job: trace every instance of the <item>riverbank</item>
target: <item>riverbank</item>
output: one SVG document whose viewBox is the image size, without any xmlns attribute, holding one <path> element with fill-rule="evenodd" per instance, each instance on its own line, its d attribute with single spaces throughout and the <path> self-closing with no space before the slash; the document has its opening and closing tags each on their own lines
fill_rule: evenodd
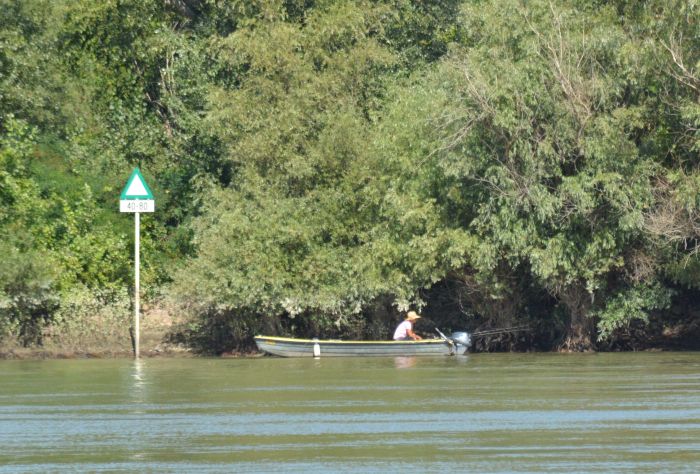
<svg viewBox="0 0 700 474">
<path fill-rule="evenodd" d="M 130 317 L 107 317 L 103 314 L 95 314 L 80 320 L 80 324 L 49 326 L 42 334 L 42 344 L 38 346 L 23 347 L 16 338 L 8 337 L 0 343 L 0 359 L 83 359 L 132 358 L 134 353 Z M 195 351 L 181 343 L 170 342 L 173 331 L 181 322 L 167 311 L 160 309 L 151 309 L 143 313 L 140 326 L 140 357 L 196 357 Z"/>
<path fill-rule="evenodd" d="M 80 324 L 48 327 L 42 334 L 42 345 L 24 347 L 15 339 L 7 338 L 0 342 L 0 360 L 65 359 L 106 359 L 133 358 L 133 345 L 130 330 L 130 315 L 115 318 L 97 314 L 80 319 Z M 141 321 L 140 342 L 140 355 L 144 358 L 193 358 L 203 356 L 216 356 L 226 358 L 252 358 L 264 356 L 251 344 L 239 344 L 244 350 L 212 351 L 213 345 L 202 344 L 201 339 L 183 336 L 190 326 L 187 322 L 172 316 L 173 312 L 160 308 L 149 308 L 144 313 Z M 700 318 L 687 316 L 670 325 L 663 325 L 658 322 L 632 324 L 619 333 L 613 342 L 606 344 L 600 343 L 596 350 L 589 350 L 584 352 L 671 352 L 700 350 Z M 471 351 L 475 353 L 506 352 L 524 353 L 535 352 L 571 352 L 536 336 L 531 332 L 524 335 L 502 334 L 486 338 L 475 338 Z"/>
<path fill-rule="evenodd" d="M 4 349 L 0 348 L 0 360 L 30 360 L 53 359 L 98 359 L 129 358 L 133 358 L 133 351 L 115 351 L 109 350 L 97 351 L 93 350 L 87 351 L 78 351 L 54 349 L 49 350 L 41 348 L 22 348 Z M 190 349 L 179 349 L 167 348 L 169 349 L 140 350 L 140 356 L 145 358 L 168 357 L 166 358 L 183 357 L 197 357 Z"/>
<path fill-rule="evenodd" d="M 109 359 L 134 358 L 133 350 L 112 350 L 108 349 L 100 350 L 77 350 L 54 348 L 50 349 L 42 348 L 25 348 L 19 347 L 9 348 L 0 346 L 0 360 L 29 360 L 94 359 Z M 154 348 L 146 349 L 140 348 L 140 358 L 195 358 L 203 356 L 189 348 L 178 345 L 162 344 Z M 241 352 L 227 352 L 217 355 L 221 358 L 253 358 L 262 357 L 266 354 L 257 351 Z"/>
<path fill-rule="evenodd" d="M 0 344 L 0 360 L 41 360 L 104 359 L 115 359 L 134 358 L 133 349 L 124 350 L 120 349 L 95 349 L 85 350 L 55 347 L 49 348 L 4 347 Z M 198 358 L 206 355 L 184 346 L 165 343 L 161 343 L 154 347 L 147 347 L 141 346 L 140 351 L 141 358 Z M 583 351 L 591 353 L 609 353 L 614 352 L 618 353 L 633 352 L 645 353 L 656 352 L 694 352 L 699 350 L 696 346 L 686 345 L 669 344 L 664 346 L 651 346 L 635 349 L 609 349 L 594 351 Z M 253 351 L 235 351 L 225 352 L 217 355 L 209 354 L 205 356 L 224 358 L 258 358 L 266 356 L 263 352 Z M 551 351 L 504 351 L 512 353 L 571 353 L 571 351 L 561 350 Z M 493 351 L 477 351 L 472 353 L 492 353 Z"/>
</svg>

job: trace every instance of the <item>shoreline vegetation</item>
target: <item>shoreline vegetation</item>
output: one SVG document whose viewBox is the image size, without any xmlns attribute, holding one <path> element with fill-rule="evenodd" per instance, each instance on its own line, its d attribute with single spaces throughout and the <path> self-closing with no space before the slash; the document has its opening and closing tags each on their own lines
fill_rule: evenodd
<svg viewBox="0 0 700 474">
<path fill-rule="evenodd" d="M 94 320 L 95 325 L 85 328 L 79 333 L 74 332 L 69 336 L 67 332 L 55 329 L 46 331 L 43 346 L 25 347 L 8 341 L 0 342 L 0 360 L 89 359 L 104 359 L 133 358 L 133 348 L 128 324 L 119 324 L 119 330 L 105 331 L 107 325 L 102 321 Z M 227 358 L 254 358 L 267 356 L 256 349 L 252 342 L 243 349 L 214 352 L 207 351 L 195 344 L 187 345 L 183 336 L 182 323 L 162 309 L 152 309 L 142 316 L 141 347 L 140 353 L 142 358 L 218 357 Z M 700 350 L 700 325 L 696 318 L 686 318 L 673 326 L 635 325 L 619 336 L 617 345 L 603 348 L 596 351 L 589 350 L 584 352 L 668 352 Z M 532 337 L 515 333 L 503 333 L 474 339 L 470 352 L 474 353 L 483 352 L 553 352 L 566 353 L 575 352 L 566 348 L 546 347 L 533 341 Z M 435 336 L 429 329 L 435 322 L 429 320 L 419 332 L 425 337 Z"/>
<path fill-rule="evenodd" d="M 133 288 L 134 216 L 119 212 L 119 194 L 137 166 L 154 194 L 155 212 L 140 217 L 140 281 L 145 330 L 144 353 L 177 353 L 178 346 L 199 354 L 249 354 L 255 334 L 359 340 L 386 339 L 408 311 L 416 310 L 444 332 L 526 326 L 530 331 L 476 340 L 474 351 L 595 351 L 700 348 L 700 285 L 700 3 L 686 0 L 425 0 L 229 0 L 2 0 L 0 19 L 0 336 L 6 355 L 35 350 L 59 354 L 129 354 Z"/>
<path fill-rule="evenodd" d="M 118 358 L 133 357 L 133 344 L 131 334 L 131 319 L 134 315 L 107 318 L 103 312 L 83 316 L 78 327 L 74 318 L 70 324 L 55 324 L 46 328 L 42 332 L 41 345 L 24 346 L 8 338 L 0 344 L 0 359 L 69 359 L 92 358 Z M 189 357 L 193 355 L 190 349 L 180 344 L 167 342 L 175 322 L 164 310 L 150 310 L 141 315 L 140 352 L 143 357 Z"/>
</svg>

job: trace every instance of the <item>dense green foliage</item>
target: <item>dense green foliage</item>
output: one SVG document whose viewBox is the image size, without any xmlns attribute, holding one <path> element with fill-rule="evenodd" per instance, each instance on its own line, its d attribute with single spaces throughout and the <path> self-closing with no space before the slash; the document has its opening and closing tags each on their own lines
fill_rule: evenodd
<svg viewBox="0 0 700 474">
<path fill-rule="evenodd" d="M 143 283 L 151 303 L 174 305 L 188 320 L 180 335 L 208 352 L 244 347 L 259 330 L 301 335 L 384 338 L 404 310 L 415 306 L 443 327 L 466 328 L 528 324 L 532 332 L 510 347 L 611 348 L 634 328 L 667 328 L 691 336 L 700 316 L 693 298 L 700 289 L 700 23 L 700 6 L 691 0 L 672 2 L 495 1 L 179 0 L 0 0 L 0 250 L 0 333 L 28 345 L 42 343 L 42 335 L 51 325 L 70 324 L 70 308 L 103 306 L 127 313 L 123 295 L 131 285 L 131 220 L 117 212 L 117 196 L 132 167 L 140 166 L 156 196 L 157 212 L 142 219 Z"/>
</svg>

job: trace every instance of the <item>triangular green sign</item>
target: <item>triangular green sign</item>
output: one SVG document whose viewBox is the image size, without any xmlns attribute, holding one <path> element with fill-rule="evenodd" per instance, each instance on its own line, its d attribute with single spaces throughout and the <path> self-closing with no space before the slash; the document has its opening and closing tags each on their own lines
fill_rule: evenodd
<svg viewBox="0 0 700 474">
<path fill-rule="evenodd" d="M 140 172 L 139 168 L 135 168 L 121 193 L 120 200 L 153 200 L 154 198 L 150 189 Z"/>
</svg>

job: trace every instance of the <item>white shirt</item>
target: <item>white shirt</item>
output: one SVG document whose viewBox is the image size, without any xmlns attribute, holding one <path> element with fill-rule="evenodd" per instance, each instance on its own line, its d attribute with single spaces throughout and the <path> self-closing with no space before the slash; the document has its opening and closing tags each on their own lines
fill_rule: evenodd
<svg viewBox="0 0 700 474">
<path fill-rule="evenodd" d="M 393 340 L 403 340 L 409 337 L 407 331 L 412 329 L 412 324 L 410 320 L 405 320 L 398 325 L 393 336 Z"/>
</svg>

